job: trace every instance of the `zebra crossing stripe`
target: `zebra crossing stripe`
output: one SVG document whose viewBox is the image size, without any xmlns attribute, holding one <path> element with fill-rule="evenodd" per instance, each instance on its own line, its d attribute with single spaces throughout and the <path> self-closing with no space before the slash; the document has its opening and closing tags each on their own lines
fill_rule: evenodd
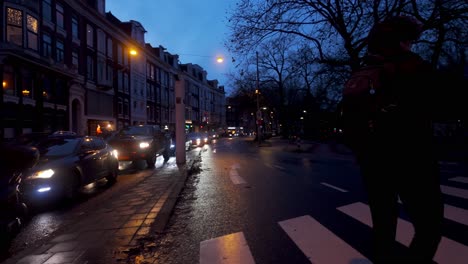
<svg viewBox="0 0 468 264">
<path fill-rule="evenodd" d="M 468 226 L 468 210 L 461 208 L 460 208 L 445 204 L 444 207 L 444 214 L 445 218 L 449 219 L 456 222 L 460 223 L 466 226 Z"/>
<path fill-rule="evenodd" d="M 311 263 L 317 264 L 328 263 L 334 263 L 338 264 L 343 263 L 370 263 L 367 259 L 356 250 L 309 215 L 303 216 L 279 222 L 280 226 L 307 257 Z"/>
<path fill-rule="evenodd" d="M 323 182 L 321 182 L 321 184 L 328 187 L 336 190 L 342 192 L 347 193 L 345 192 L 349 192 L 347 190 L 343 189 L 327 183 Z"/>
<path fill-rule="evenodd" d="M 229 175 L 232 182 L 237 185 L 240 184 L 244 184 L 246 183 L 244 179 L 238 175 L 237 169 L 233 168 L 229 171 Z"/>
<path fill-rule="evenodd" d="M 254 264 L 255 262 L 249 248 L 243 233 L 239 232 L 208 240 L 202 241 L 200 244 L 200 264 L 243 264 Z"/>
<path fill-rule="evenodd" d="M 457 177 L 451 178 L 448 180 L 452 181 L 464 183 L 468 183 L 468 177 L 462 177 L 461 176 Z"/>
<path fill-rule="evenodd" d="M 458 188 L 444 185 L 441 185 L 441 189 L 442 193 L 452 196 L 460 197 L 461 198 L 468 199 L 468 190 Z"/>
<path fill-rule="evenodd" d="M 460 243 L 442 236 L 438 249 L 434 258 L 438 263 L 462 264 L 466 264 L 466 260 L 468 259 L 468 247 Z M 338 210 L 367 225 L 372 228 L 371 214 L 369 206 L 360 202 L 336 208 Z M 402 219 L 398 218 L 396 240 L 405 246 L 409 246 L 414 234 L 414 229 L 411 223 Z"/>
<path fill-rule="evenodd" d="M 287 170 L 285 168 L 277 165 L 274 165 L 274 167 L 280 170 Z"/>
</svg>

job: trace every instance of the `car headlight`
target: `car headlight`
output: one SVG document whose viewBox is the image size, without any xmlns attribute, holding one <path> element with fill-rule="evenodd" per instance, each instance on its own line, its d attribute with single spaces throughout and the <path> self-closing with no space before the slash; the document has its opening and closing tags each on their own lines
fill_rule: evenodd
<svg viewBox="0 0 468 264">
<path fill-rule="evenodd" d="M 54 174 L 55 173 L 54 170 L 50 169 L 46 169 L 48 170 L 44 170 L 35 172 L 31 175 L 26 178 L 28 179 L 46 179 L 51 178 Z"/>
<path fill-rule="evenodd" d="M 143 149 L 147 148 L 151 145 L 147 142 L 141 142 L 139 145 L 140 148 Z"/>
<path fill-rule="evenodd" d="M 207 142 L 208 140 L 208 138 L 204 138 L 204 142 Z"/>
<path fill-rule="evenodd" d="M 117 159 L 118 159 L 118 151 L 117 150 L 113 150 L 112 153 L 113 156 Z"/>
<path fill-rule="evenodd" d="M 197 144 L 200 144 L 201 143 L 201 139 L 199 138 L 197 138 L 196 141 Z"/>
</svg>

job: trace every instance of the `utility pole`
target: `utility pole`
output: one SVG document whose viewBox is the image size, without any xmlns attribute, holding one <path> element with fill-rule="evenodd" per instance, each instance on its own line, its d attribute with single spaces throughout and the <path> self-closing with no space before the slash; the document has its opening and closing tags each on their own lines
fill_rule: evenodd
<svg viewBox="0 0 468 264">
<path fill-rule="evenodd" d="M 259 100 L 259 93 L 260 95 L 259 86 L 259 70 L 258 55 L 258 51 L 256 51 L 256 86 L 257 104 L 257 111 L 256 115 L 257 123 L 257 137 L 258 145 L 260 148 L 261 142 L 261 136 L 260 131 L 261 131 L 260 127 L 261 119 L 261 114 Z"/>
</svg>

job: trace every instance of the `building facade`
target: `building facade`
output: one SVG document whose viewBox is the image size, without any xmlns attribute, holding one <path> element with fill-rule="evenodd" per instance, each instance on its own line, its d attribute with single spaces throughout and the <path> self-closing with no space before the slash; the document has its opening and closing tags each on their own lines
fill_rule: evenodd
<svg viewBox="0 0 468 264">
<path fill-rule="evenodd" d="M 153 47 L 145 41 L 144 35 L 146 31 L 140 22 L 133 20 L 123 22 L 109 12 L 105 13 L 105 0 L 44 0 L 28 1 L 6 0 L 2 2 L 0 37 L 0 77 L 2 81 L 2 88 L 0 92 L 0 138 L 12 138 L 23 133 L 36 132 L 51 132 L 59 130 L 68 130 L 83 134 L 94 135 L 121 128 L 128 125 L 150 123 L 175 128 L 175 100 L 174 95 L 175 79 L 179 71 L 186 71 L 187 67 L 179 64 L 178 56 L 170 53 L 163 46 Z M 186 119 L 200 125 L 222 126 L 225 122 L 224 105 L 224 88 L 215 81 L 206 80 L 206 73 L 199 65 L 190 65 L 190 84 L 186 93 L 192 95 Z"/>
</svg>

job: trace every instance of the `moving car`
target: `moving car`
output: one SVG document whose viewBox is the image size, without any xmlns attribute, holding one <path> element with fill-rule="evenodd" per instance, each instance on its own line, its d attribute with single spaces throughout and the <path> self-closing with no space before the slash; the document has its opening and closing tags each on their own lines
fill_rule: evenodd
<svg viewBox="0 0 468 264">
<path fill-rule="evenodd" d="M 207 133 L 199 132 L 191 132 L 187 134 L 187 141 L 191 141 L 190 142 L 191 147 L 199 147 L 209 143 L 209 136 Z"/>
<path fill-rule="evenodd" d="M 23 183 L 20 188 L 29 203 L 35 203 L 51 197 L 72 199 L 76 197 L 80 189 L 85 185 L 104 178 L 111 184 L 117 180 L 118 172 L 118 168 L 117 151 L 114 150 L 100 138 L 87 136 L 65 135 L 52 135 L 34 145 L 39 151 L 40 155 L 39 162 L 29 170 L 23 173 Z"/>
<path fill-rule="evenodd" d="M 122 128 L 118 133 L 109 140 L 109 144 L 119 152 L 119 161 L 126 161 L 145 160 L 149 168 L 154 167 L 158 155 L 163 155 L 165 160 L 169 159 L 171 140 L 171 136 L 167 137 L 158 125 L 139 125 L 137 126 L 130 126 Z"/>
<path fill-rule="evenodd" d="M 37 163 L 39 156 L 38 150 L 32 147 L 11 144 L 0 144 L 0 244 L 7 243 L 10 238 L 12 238 L 14 233 L 17 232 L 28 215 L 28 209 L 24 199 L 23 193 L 19 190 L 22 183 L 22 173 L 29 168 L 33 167 Z"/>
</svg>

